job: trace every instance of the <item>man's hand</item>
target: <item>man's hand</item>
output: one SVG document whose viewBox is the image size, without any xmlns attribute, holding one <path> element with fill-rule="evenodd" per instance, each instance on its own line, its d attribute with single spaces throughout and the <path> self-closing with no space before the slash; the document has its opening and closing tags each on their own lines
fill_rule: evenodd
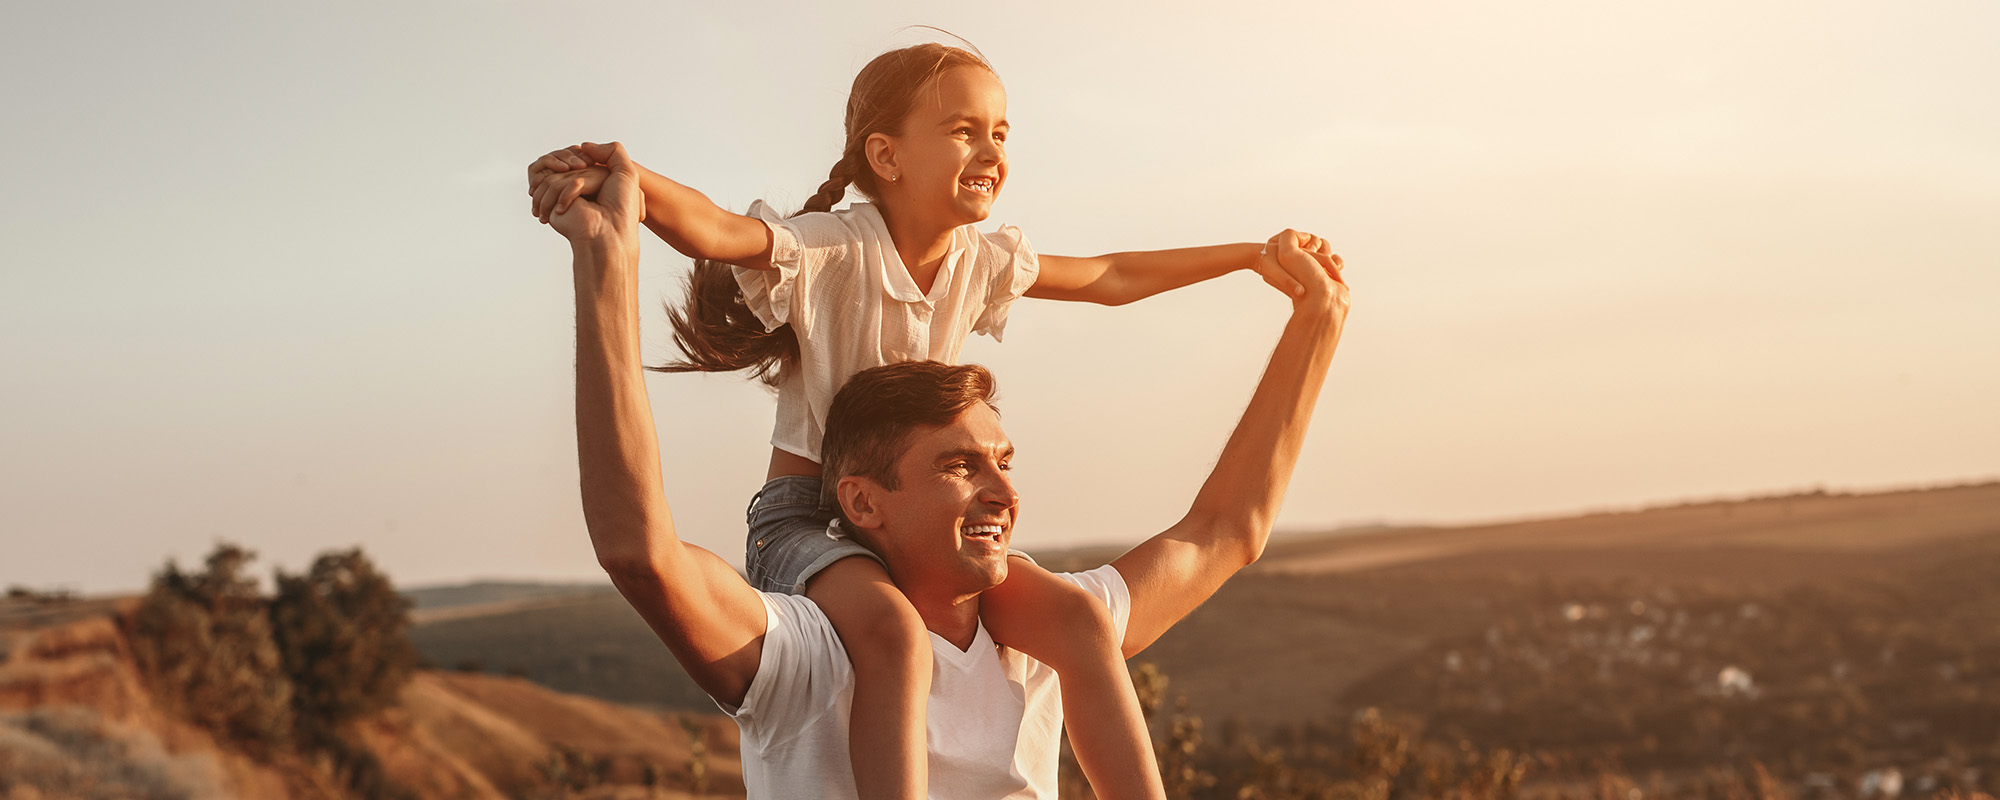
<svg viewBox="0 0 2000 800">
<path fill-rule="evenodd" d="M 578 198 L 595 196 L 609 175 L 609 168 L 600 166 L 593 166 L 577 170 L 548 174 L 532 191 L 531 214 L 547 225 L 553 215 L 564 212 Z"/>
<path fill-rule="evenodd" d="M 636 232 L 644 213 L 643 198 L 639 185 L 637 168 L 621 144 L 615 142 L 603 145 L 587 143 L 578 146 L 585 155 L 603 155 L 605 175 L 593 198 L 573 197 L 544 220 L 574 244 L 610 241 L 633 247 L 637 246 Z"/>
<path fill-rule="evenodd" d="M 1317 272 L 1331 274 L 1338 281 L 1339 258 L 1331 253 L 1329 244 L 1322 238 L 1312 234 L 1287 229 L 1269 238 L 1251 266 L 1265 282 L 1297 301 L 1305 297 L 1308 285 L 1317 280 L 1311 276 Z"/>
</svg>

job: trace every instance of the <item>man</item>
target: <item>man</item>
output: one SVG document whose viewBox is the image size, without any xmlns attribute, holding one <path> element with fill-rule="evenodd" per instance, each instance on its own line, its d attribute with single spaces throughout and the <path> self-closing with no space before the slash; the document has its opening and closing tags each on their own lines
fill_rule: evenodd
<svg viewBox="0 0 2000 800">
<path fill-rule="evenodd" d="M 693 677 L 743 728 L 744 776 L 751 797 L 854 797 L 846 740 L 851 671 L 830 622 L 803 597 L 757 594 L 721 558 L 677 539 L 662 488 L 657 446 L 640 360 L 636 274 L 641 203 L 634 165 L 615 143 L 608 177 L 595 200 L 579 200 L 550 223 L 572 243 L 577 310 L 577 424 L 583 507 L 594 549 L 613 582 Z M 1018 499 L 1007 473 L 1013 451 L 990 404 L 993 384 L 982 368 L 920 363 L 877 368 L 856 376 L 837 398 L 827 424 L 826 482 L 841 506 L 844 527 L 876 553 L 933 635 L 934 674 L 928 724 L 932 797 L 1054 797 L 1061 704 L 1054 673 L 1031 658 L 995 647 L 979 624 L 979 596 L 1002 582 Z M 1293 299 L 1294 311 L 1244 416 L 1184 519 L 1105 567 L 1068 577 L 1103 602 L 1114 620 L 1127 658 L 1145 648 L 1262 553 L 1349 307 L 1336 255 L 1303 251 L 1288 234 L 1273 243 L 1279 261 L 1306 289 Z"/>
</svg>

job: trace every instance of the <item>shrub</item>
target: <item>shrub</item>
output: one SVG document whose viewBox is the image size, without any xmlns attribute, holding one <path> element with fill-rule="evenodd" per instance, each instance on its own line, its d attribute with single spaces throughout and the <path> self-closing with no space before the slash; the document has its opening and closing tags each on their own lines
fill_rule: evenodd
<svg viewBox="0 0 2000 800">
<path fill-rule="evenodd" d="M 293 687 L 292 706 L 301 725 L 329 730 L 394 705 L 400 691 L 412 675 L 419 657 L 408 636 L 410 604 L 358 549 L 321 554 L 303 576 L 276 572 L 276 594 L 269 609 L 277 649 Z"/>
<path fill-rule="evenodd" d="M 293 726 L 291 682 L 284 672 L 264 603 L 254 580 L 243 577 L 244 568 L 255 557 L 253 552 L 227 543 L 216 545 L 199 573 L 184 573 L 171 561 L 158 573 L 131 620 L 134 655 L 162 707 L 257 756 L 287 744 Z"/>
</svg>

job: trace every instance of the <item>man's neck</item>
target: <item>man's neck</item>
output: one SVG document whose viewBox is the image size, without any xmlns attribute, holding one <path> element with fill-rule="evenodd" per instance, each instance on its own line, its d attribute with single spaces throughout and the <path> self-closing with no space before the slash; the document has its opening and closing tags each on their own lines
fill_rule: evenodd
<svg viewBox="0 0 2000 800">
<path fill-rule="evenodd" d="M 969 649 L 977 635 L 979 619 L 979 594 L 950 597 L 926 597 L 919 593 L 906 595 L 929 631 L 944 639 L 962 651 Z"/>
</svg>

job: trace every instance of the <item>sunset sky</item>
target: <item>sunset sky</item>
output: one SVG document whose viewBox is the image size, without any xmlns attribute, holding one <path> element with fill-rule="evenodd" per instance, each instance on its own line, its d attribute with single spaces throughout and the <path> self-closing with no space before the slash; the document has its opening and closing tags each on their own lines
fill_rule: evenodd
<svg viewBox="0 0 2000 800">
<path fill-rule="evenodd" d="M 539 153 L 580 140 L 621 139 L 640 162 L 739 210 L 760 197 L 790 209 L 809 197 L 838 155 L 845 94 L 857 68 L 883 50 L 953 31 L 982 48 L 1009 89 L 1010 177 L 988 225 L 1019 224 L 1040 252 L 1074 255 L 1264 239 L 1288 225 L 1327 236 L 1346 260 L 1355 306 L 1279 526 L 1302 531 L 1376 522 L 1464 522 L 1802 489 L 1895 487 L 2000 477 L 2000 4 L 1987 2 L 1245 3 L 816 4 L 811 11 L 749 3 L 33 3 L 11 8 L 0 36 L 5 191 L 0 193 L 0 583 L 100 592 L 134 590 L 168 557 L 192 561 L 225 538 L 295 571 L 324 549 L 361 545 L 404 586 L 479 578 L 594 579 L 598 574 L 578 509 L 571 405 L 573 313 L 567 244 L 529 217 L 523 169 Z M 1179 518 L 1243 406 L 1289 306 L 1247 272 L 1118 309 L 1024 300 L 1000 345 L 977 337 L 965 354 L 998 374 L 1025 507 L 1017 547 L 1139 541 Z M 686 538 L 741 563 L 742 508 L 763 477 L 773 401 L 737 376 L 650 378 L 675 520 Z M 688 262 L 655 240 L 642 259 L 645 297 L 668 297 Z M 657 302 L 647 301 L 650 356 L 669 355 Z"/>
</svg>

